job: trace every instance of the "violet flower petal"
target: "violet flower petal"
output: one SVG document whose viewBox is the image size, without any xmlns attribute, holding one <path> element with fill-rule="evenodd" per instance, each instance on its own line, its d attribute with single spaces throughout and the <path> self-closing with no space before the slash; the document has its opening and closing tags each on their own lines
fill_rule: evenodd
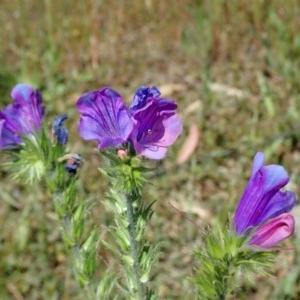
<svg viewBox="0 0 300 300">
<path fill-rule="evenodd" d="M 260 152 L 257 152 L 254 158 L 251 174 L 251 178 L 264 166 L 265 158 L 265 157 L 264 153 Z"/>
<path fill-rule="evenodd" d="M 147 103 L 147 99 L 152 98 L 159 98 L 160 94 L 161 94 L 157 87 L 153 86 L 154 87 L 141 86 L 136 91 L 131 104 L 129 108 L 130 109 L 130 113 L 133 114 L 139 109 L 143 108 L 146 104 Z"/>
<path fill-rule="evenodd" d="M 256 231 L 249 243 L 249 245 L 254 245 L 258 246 L 262 248 L 269 248 L 279 243 L 293 234 L 294 230 L 295 222 L 294 218 L 291 214 L 285 213 L 273 219 L 271 219 L 266 223 L 260 226 Z"/>
<path fill-rule="evenodd" d="M 2 113 L 0 113 L 0 150 L 7 148 L 12 148 L 19 144 L 23 143 L 22 142 L 21 138 L 12 131 L 7 127 L 7 123 Z"/>
<path fill-rule="evenodd" d="M 23 105 L 28 102 L 31 98 L 34 91 L 34 90 L 31 86 L 26 84 L 20 83 L 15 86 L 11 92 L 11 96 L 15 101 L 16 102 L 22 105 Z M 40 98 L 36 100 L 41 104 Z"/>
<path fill-rule="evenodd" d="M 17 104 L 9 104 L 3 111 L 8 121 L 7 125 L 12 131 L 17 133 L 21 135 L 26 135 L 34 131 L 33 123 L 29 120 L 29 123 L 27 119 L 29 115 L 26 111 L 21 105 Z"/>
<path fill-rule="evenodd" d="M 98 143 L 98 148 L 100 149 L 117 146 L 122 143 L 127 141 L 128 138 L 131 133 L 133 126 L 133 122 L 129 116 L 126 106 L 125 106 L 121 97 L 117 92 L 110 88 L 104 88 L 100 90 L 88 92 L 81 96 L 77 102 L 77 108 L 81 115 L 79 126 L 79 134 L 86 140 L 96 140 Z"/>
<path fill-rule="evenodd" d="M 234 219 L 235 225 L 235 229 L 238 235 L 260 224 L 262 220 L 265 221 L 268 215 L 268 211 L 265 210 L 270 201 L 289 180 L 288 174 L 287 173 L 282 166 L 274 165 L 263 166 L 264 157 L 262 153 L 258 153 L 254 158 L 253 169 L 251 176 L 246 188 L 235 213 Z M 274 201 L 272 209 L 276 211 L 276 205 L 277 201 Z"/>
<path fill-rule="evenodd" d="M 272 218 L 274 218 L 284 213 L 286 213 L 290 211 L 294 206 L 296 201 L 296 197 L 295 193 L 288 191 L 278 191 L 269 201 L 264 210 L 260 213 L 260 217 L 256 220 L 259 224 L 263 223 L 268 220 Z"/>
<path fill-rule="evenodd" d="M 134 120 L 134 128 L 131 136 L 136 152 L 151 159 L 163 159 L 169 146 L 173 144 L 180 134 L 182 130 L 182 123 L 180 119 L 176 114 L 177 104 L 171 100 L 150 98 L 144 107 L 136 111 L 133 116 Z"/>
</svg>

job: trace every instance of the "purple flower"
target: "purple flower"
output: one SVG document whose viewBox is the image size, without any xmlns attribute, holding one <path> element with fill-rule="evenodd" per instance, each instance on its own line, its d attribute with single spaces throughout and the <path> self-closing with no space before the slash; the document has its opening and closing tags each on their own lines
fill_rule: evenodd
<svg viewBox="0 0 300 300">
<path fill-rule="evenodd" d="M 17 84 L 13 89 L 11 93 L 14 103 L 6 107 L 3 112 L 9 121 L 9 125 L 12 130 L 22 135 L 26 135 L 34 132 L 40 130 L 42 121 L 42 118 L 44 114 L 44 108 L 42 105 L 42 97 L 40 91 L 34 89 L 30 86 L 25 84 Z"/>
<path fill-rule="evenodd" d="M 136 111 L 133 116 L 134 122 L 134 128 L 131 136 L 136 152 L 151 159 L 162 159 L 166 154 L 168 147 L 173 144 L 180 134 L 182 130 L 182 123 L 176 113 L 177 108 L 177 104 L 170 100 L 158 98 L 154 98 L 148 98 L 144 106 Z"/>
<path fill-rule="evenodd" d="M 249 245 L 255 245 L 264 248 L 273 246 L 291 235 L 294 230 L 294 217 L 288 213 L 293 207 L 295 203 L 295 194 L 292 192 L 279 190 L 289 182 L 289 176 L 283 167 L 279 165 L 268 165 L 264 166 L 264 153 L 258 152 L 254 159 L 252 171 L 250 178 L 243 195 L 237 208 L 234 217 L 234 228 L 238 236 L 243 235 L 247 236 L 252 234 Z"/>
<path fill-rule="evenodd" d="M 0 113 L 1 130 L 0 135 L 0 149 L 11 147 L 15 146 L 22 143 L 20 136 L 24 135 L 25 136 L 41 129 L 42 118 L 44 114 L 44 108 L 42 105 L 42 99 L 41 95 L 39 91 L 34 89 L 30 86 L 25 84 L 17 84 L 13 89 L 11 93 L 14 103 L 9 105 L 2 111 Z"/>
<path fill-rule="evenodd" d="M 131 143 L 137 153 L 142 155 L 151 159 L 162 159 L 165 155 L 169 146 L 173 144 L 178 137 L 182 130 L 182 123 L 176 113 L 177 105 L 174 101 L 166 99 L 160 98 L 160 91 L 155 87 L 146 87 L 142 86 L 136 92 L 133 98 L 132 104 L 127 109 L 121 97 L 117 92 L 110 88 L 105 88 L 98 91 L 89 92 L 80 97 L 77 103 L 77 108 L 81 114 L 79 127 L 79 131 L 82 137 L 87 140 L 97 140 L 99 149 L 118 146 L 123 143 Z"/>
<path fill-rule="evenodd" d="M 121 97 L 117 92 L 110 88 L 104 88 L 100 90 L 88 92 L 80 97 L 77 103 L 77 108 L 81 115 L 79 126 L 80 135 L 86 140 L 96 140 L 98 143 L 98 148 L 103 149 L 107 147 L 114 147 L 126 142 L 133 128 L 133 122 Z"/>
</svg>

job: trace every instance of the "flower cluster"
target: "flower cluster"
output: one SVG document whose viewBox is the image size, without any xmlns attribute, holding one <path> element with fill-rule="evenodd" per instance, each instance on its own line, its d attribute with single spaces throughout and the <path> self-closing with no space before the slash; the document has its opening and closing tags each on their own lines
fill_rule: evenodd
<svg viewBox="0 0 300 300">
<path fill-rule="evenodd" d="M 18 84 L 12 89 L 11 96 L 15 103 L 9 105 L 3 110 L 0 111 L 0 149 L 12 148 L 22 143 L 22 136 L 27 136 L 41 129 L 41 125 L 44 114 L 44 108 L 42 104 L 42 97 L 40 92 L 25 84 Z"/>
<path fill-rule="evenodd" d="M 163 159 L 169 146 L 173 144 L 180 134 L 182 130 L 182 122 L 176 113 L 177 105 L 174 101 L 160 97 L 160 91 L 155 87 L 142 87 L 136 91 L 131 104 L 127 109 L 122 98 L 116 91 L 108 87 L 95 91 L 91 91 L 86 93 L 80 97 L 77 103 L 77 108 L 81 115 L 79 126 L 80 135 L 86 140 L 94 140 L 98 142 L 98 148 L 103 149 L 110 147 L 117 147 L 123 144 L 128 144 L 134 149 L 136 153 L 151 159 Z"/>
<path fill-rule="evenodd" d="M 254 159 L 251 176 L 247 186 L 241 199 L 234 216 L 234 229 L 238 236 L 244 235 L 249 238 L 248 245 L 257 246 L 261 248 L 270 248 L 293 234 L 294 228 L 294 218 L 289 212 L 295 204 L 295 193 L 288 191 L 281 191 L 281 188 L 285 186 L 289 181 L 289 176 L 283 167 L 279 165 L 268 165 L 264 166 L 264 154 L 258 152 Z"/>
</svg>

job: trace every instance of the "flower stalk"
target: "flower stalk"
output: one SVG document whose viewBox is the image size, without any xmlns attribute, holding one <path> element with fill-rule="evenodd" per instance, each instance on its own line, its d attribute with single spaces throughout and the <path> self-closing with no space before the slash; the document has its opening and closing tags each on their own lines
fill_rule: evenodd
<svg viewBox="0 0 300 300">
<path fill-rule="evenodd" d="M 145 237 L 145 231 L 153 213 L 151 208 L 153 204 L 147 205 L 143 203 L 141 195 L 142 191 L 141 187 L 146 181 L 144 176 L 145 168 L 141 164 L 137 164 L 137 158 L 129 158 L 124 161 L 119 159 L 117 155 L 114 156 L 106 152 L 104 157 L 109 158 L 110 167 L 101 170 L 101 172 L 110 178 L 111 184 L 110 193 L 106 196 L 105 206 L 113 215 L 114 223 L 107 228 L 112 238 L 108 241 L 103 239 L 102 241 L 106 247 L 112 251 L 120 260 L 123 271 L 117 282 L 119 288 L 123 293 L 124 299 L 133 299 L 146 300 L 155 299 L 155 293 L 148 286 L 152 267 L 157 257 L 158 247 L 151 247 Z"/>
<path fill-rule="evenodd" d="M 141 281 L 141 272 L 139 264 L 139 255 L 137 239 L 136 234 L 136 225 L 134 221 L 133 197 L 128 194 L 126 195 L 127 213 L 128 229 L 130 240 L 131 258 L 132 256 L 133 262 L 133 266 L 136 284 L 138 292 L 139 298 L 141 300 L 146 299 L 146 297 L 144 285 Z"/>
<path fill-rule="evenodd" d="M 59 142 L 53 148 L 52 166 L 48 166 L 51 171 L 45 174 L 46 185 L 49 192 L 52 196 L 56 212 L 61 222 L 62 234 L 66 248 L 70 250 L 72 257 L 73 265 L 75 276 L 80 286 L 86 289 L 88 295 L 93 295 L 88 299 L 94 299 L 95 292 L 91 284 L 97 266 L 96 257 L 99 241 L 99 235 L 97 230 L 93 229 L 86 229 L 86 219 L 91 205 L 85 200 L 78 201 L 77 192 L 77 183 L 78 177 L 74 173 L 67 171 L 70 163 L 70 159 L 75 155 L 71 154 L 66 154 L 65 149 Z M 66 139 L 58 136 L 58 141 Z M 65 160 L 62 157 L 68 158 L 67 165 Z M 72 164 L 74 167 L 74 160 Z"/>
</svg>

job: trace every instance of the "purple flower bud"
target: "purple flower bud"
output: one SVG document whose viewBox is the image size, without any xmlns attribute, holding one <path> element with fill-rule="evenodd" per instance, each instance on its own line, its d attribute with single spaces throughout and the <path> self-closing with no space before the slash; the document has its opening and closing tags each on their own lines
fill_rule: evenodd
<svg viewBox="0 0 300 300">
<path fill-rule="evenodd" d="M 64 145 L 67 143 L 68 139 L 68 129 L 64 127 L 63 128 L 64 123 L 67 119 L 68 118 L 66 114 L 63 114 L 65 115 L 55 117 L 52 126 L 52 131 L 54 135 L 57 139 L 58 143 Z"/>
<path fill-rule="evenodd" d="M 30 86 L 25 84 L 17 84 L 13 89 L 11 93 L 14 103 L 6 107 L 1 113 L 0 118 L 2 125 L 1 124 L 0 145 L 1 145 L 0 149 L 8 147 L 12 147 L 17 145 L 23 142 L 19 136 L 25 136 L 41 129 L 42 118 L 44 114 L 44 108 L 42 105 L 42 99 L 41 95 L 39 91 L 34 89 Z"/>
<path fill-rule="evenodd" d="M 66 162 L 65 166 L 65 170 L 70 174 L 76 174 L 78 168 L 82 165 L 84 160 L 81 155 L 80 155 L 76 153 L 69 153 L 63 156 L 58 159 L 58 162 Z"/>
<path fill-rule="evenodd" d="M 77 173 L 77 169 L 81 166 L 83 162 L 83 158 L 78 154 L 72 154 L 72 156 L 68 159 L 66 164 L 65 167 L 66 171 L 70 174 L 75 174 Z"/>
<path fill-rule="evenodd" d="M 238 236 L 253 234 L 253 228 L 254 234 L 250 242 L 251 245 L 256 245 L 262 247 L 275 241 L 274 245 L 290 235 L 293 231 L 294 223 L 290 221 L 292 217 L 286 213 L 290 211 L 295 204 L 295 193 L 279 190 L 289 182 L 289 176 L 283 167 L 279 165 L 270 165 L 264 166 L 264 154 L 259 152 L 254 159 L 251 176 L 238 206 L 234 216 L 234 228 Z M 261 241 L 262 237 L 266 238 L 270 242 L 262 243 Z M 284 235 L 283 232 L 289 232 L 289 235 Z M 282 221 L 289 219 L 288 223 Z M 279 237 L 283 237 L 281 240 Z"/>
<path fill-rule="evenodd" d="M 255 245 L 262 248 L 269 248 L 279 243 L 283 240 L 289 237 L 293 234 L 294 230 L 295 222 L 294 218 L 291 214 L 287 213 L 283 213 L 277 217 L 270 220 L 266 223 L 257 228 L 248 245 Z"/>
<path fill-rule="evenodd" d="M 110 88 L 104 88 L 100 90 L 88 92 L 80 97 L 77 103 L 77 108 L 81 115 L 79 126 L 80 135 L 86 140 L 96 140 L 98 143 L 98 148 L 101 149 L 108 147 L 114 147 L 119 145 L 124 142 L 126 142 L 133 128 L 133 122 L 130 117 L 121 97 L 117 92 Z"/>
</svg>

